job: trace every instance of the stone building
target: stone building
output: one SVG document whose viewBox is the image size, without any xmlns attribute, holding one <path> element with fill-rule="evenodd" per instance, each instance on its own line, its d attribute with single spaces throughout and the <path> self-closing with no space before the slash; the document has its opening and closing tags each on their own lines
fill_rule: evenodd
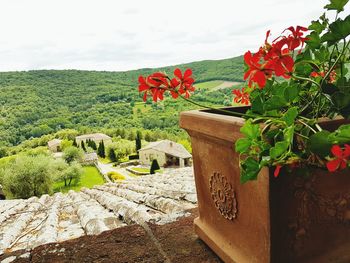
<svg viewBox="0 0 350 263">
<path fill-rule="evenodd" d="M 50 140 L 48 143 L 48 147 L 50 151 L 55 153 L 56 152 L 61 152 L 61 144 L 62 140 L 58 139 L 52 139 L 54 140 Z"/>
<path fill-rule="evenodd" d="M 181 167 L 190 166 L 192 162 L 192 156 L 182 145 L 172 141 L 168 140 L 163 140 L 161 141 L 153 142 L 149 144 L 143 148 L 139 150 L 140 163 L 144 165 L 150 165 L 153 159 L 157 160 L 159 165 L 164 167 L 177 166 Z"/>
</svg>

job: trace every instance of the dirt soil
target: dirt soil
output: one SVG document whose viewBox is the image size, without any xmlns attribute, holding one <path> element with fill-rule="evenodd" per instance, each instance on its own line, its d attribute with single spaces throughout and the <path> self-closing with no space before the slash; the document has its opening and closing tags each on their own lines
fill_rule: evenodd
<svg viewBox="0 0 350 263">
<path fill-rule="evenodd" d="M 222 262 L 195 234 L 193 230 L 193 220 L 197 215 L 197 208 L 190 211 L 190 216 L 181 218 L 175 222 L 163 225 L 148 224 L 144 226 L 136 225 L 128 226 L 104 232 L 96 236 L 84 236 L 77 239 L 67 241 L 60 243 L 53 243 L 40 246 L 30 251 L 18 251 L 0 255 L 0 262 L 5 259 L 9 262 L 18 262 L 22 263 L 33 262 L 103 262 L 130 263 L 137 263 L 141 262 L 148 263 L 166 262 L 177 263 L 207 263 Z"/>
</svg>

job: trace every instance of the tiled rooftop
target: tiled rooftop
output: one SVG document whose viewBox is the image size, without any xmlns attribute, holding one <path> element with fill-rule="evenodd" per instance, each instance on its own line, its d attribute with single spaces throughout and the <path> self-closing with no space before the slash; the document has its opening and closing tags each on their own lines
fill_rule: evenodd
<svg viewBox="0 0 350 263">
<path fill-rule="evenodd" d="M 144 176 L 126 180 L 116 183 L 109 183 L 89 189 L 84 188 L 79 192 L 71 191 L 67 194 L 57 193 L 52 196 L 44 195 L 39 198 L 33 197 L 27 200 L 12 200 L 0 201 L 0 254 L 21 249 L 31 249 L 40 245 L 53 242 L 60 242 L 87 235 L 97 235 L 105 231 L 137 223 L 141 225 L 145 222 L 160 224 L 171 222 L 186 214 L 186 210 L 196 207 L 196 195 L 192 168 L 181 168 L 179 169 L 170 169 L 162 174 Z"/>
</svg>

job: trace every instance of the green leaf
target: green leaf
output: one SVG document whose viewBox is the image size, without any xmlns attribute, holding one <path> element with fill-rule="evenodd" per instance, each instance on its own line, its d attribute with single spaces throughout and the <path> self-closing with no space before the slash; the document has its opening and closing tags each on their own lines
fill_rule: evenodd
<svg viewBox="0 0 350 263">
<path fill-rule="evenodd" d="M 312 21 L 311 24 L 308 29 L 311 30 L 315 31 L 318 35 L 319 34 L 326 28 L 326 25 L 322 23 L 318 20 L 314 21 Z"/>
<path fill-rule="evenodd" d="M 345 92 L 346 94 L 348 87 L 350 87 L 350 80 L 347 80 L 346 77 L 343 77 L 338 79 L 336 84 L 340 91 Z M 343 72 L 345 68 L 346 71 L 346 67 L 344 66 L 343 66 L 344 67 Z"/>
<path fill-rule="evenodd" d="M 293 141 L 294 133 L 294 125 L 290 125 L 292 126 L 286 128 L 283 132 L 284 136 L 284 140 L 289 144 Z"/>
<path fill-rule="evenodd" d="M 263 156 L 260 163 L 260 167 L 267 166 L 268 166 L 269 162 L 271 161 L 271 157 L 269 156 Z"/>
<path fill-rule="evenodd" d="M 252 105 L 251 107 L 252 111 L 256 113 L 263 114 L 264 112 L 264 104 L 261 96 L 260 95 L 258 96 L 252 101 Z"/>
<path fill-rule="evenodd" d="M 336 131 L 329 135 L 329 141 L 333 144 L 339 144 L 350 143 L 350 126 L 349 124 L 347 125 L 343 125 L 339 127 Z"/>
<path fill-rule="evenodd" d="M 268 100 L 265 102 L 265 106 L 266 110 L 270 110 L 281 109 L 283 107 L 287 106 L 287 102 L 284 97 L 275 95 L 276 96 L 273 96 Z"/>
<path fill-rule="evenodd" d="M 299 91 L 297 85 L 291 85 L 285 89 L 284 92 L 284 97 L 285 101 L 289 102 L 290 103 L 296 98 L 298 97 L 298 93 Z"/>
<path fill-rule="evenodd" d="M 330 4 L 327 5 L 323 8 L 326 8 L 328 10 L 336 10 L 339 14 L 339 12 L 344 11 L 344 6 L 347 4 L 348 0 L 330 0 Z"/>
<path fill-rule="evenodd" d="M 281 142 L 277 142 L 274 147 L 273 146 L 270 150 L 270 155 L 272 159 L 276 159 L 286 152 L 287 148 L 288 150 L 289 143 L 287 141 L 283 141 Z"/>
<path fill-rule="evenodd" d="M 250 118 L 249 121 L 248 119 L 242 127 L 241 126 L 240 132 L 246 136 L 247 138 L 252 139 L 257 139 L 259 137 L 260 133 L 260 128 L 258 124 L 252 124 L 252 120 Z"/>
<path fill-rule="evenodd" d="M 332 146 L 332 144 L 328 138 L 328 137 L 330 134 L 330 132 L 325 130 L 318 132 L 310 136 L 308 144 L 308 147 L 310 151 L 322 157 L 325 157 L 329 155 L 330 149 Z"/>
<path fill-rule="evenodd" d="M 325 34 L 321 37 L 321 42 L 325 42 L 327 41 L 330 45 L 335 44 L 340 40 L 345 39 L 350 33 L 350 16 L 348 16 L 343 20 L 339 18 L 331 24 L 329 25 L 330 31 Z"/>
<path fill-rule="evenodd" d="M 289 108 L 282 118 L 286 123 L 286 124 L 290 126 L 291 125 L 294 123 L 295 119 L 298 115 L 298 107 L 291 107 L 293 108 Z"/>
<path fill-rule="evenodd" d="M 241 172 L 240 181 L 242 184 L 247 182 L 248 181 L 252 180 L 256 180 L 259 172 L 260 171 L 260 167 L 259 162 L 257 162 L 254 158 L 250 157 L 247 158 L 247 159 L 241 162 Z"/>
<path fill-rule="evenodd" d="M 315 49 L 319 48 L 321 44 L 321 40 L 319 36 L 319 35 L 320 34 L 315 31 L 314 31 L 310 33 L 307 37 L 308 40 L 306 42 L 309 46 L 310 47 L 313 49 Z"/>
<path fill-rule="evenodd" d="M 314 62 L 315 62 L 319 64 L 320 61 L 324 61 L 329 59 L 330 54 L 329 49 L 328 49 L 324 46 L 322 46 L 318 49 L 320 50 L 314 51 L 314 57 L 315 55 Z"/>
<path fill-rule="evenodd" d="M 235 144 L 235 150 L 240 153 L 245 153 L 250 148 L 251 144 L 251 139 L 247 138 L 241 138 L 237 140 Z"/>
<path fill-rule="evenodd" d="M 335 105 L 338 109 L 341 109 L 349 107 L 350 103 L 350 94 L 348 93 L 339 92 L 335 92 L 331 97 L 332 100 Z"/>
</svg>

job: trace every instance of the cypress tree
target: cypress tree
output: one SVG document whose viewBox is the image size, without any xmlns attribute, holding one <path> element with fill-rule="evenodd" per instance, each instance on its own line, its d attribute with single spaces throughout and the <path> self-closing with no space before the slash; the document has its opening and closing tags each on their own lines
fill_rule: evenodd
<svg viewBox="0 0 350 263">
<path fill-rule="evenodd" d="M 98 155 L 103 158 L 105 158 L 105 150 L 104 143 L 102 140 L 99 144 L 98 148 L 97 152 L 98 150 Z"/>
<path fill-rule="evenodd" d="M 87 141 L 86 140 L 87 146 L 91 148 L 91 140 L 89 139 Z"/>
<path fill-rule="evenodd" d="M 95 142 L 95 141 L 92 140 L 91 143 L 91 148 L 95 150 L 97 150 L 97 146 Z"/>
<path fill-rule="evenodd" d="M 114 149 L 110 149 L 109 154 L 109 158 L 112 162 L 116 162 L 117 160 L 117 159 Z"/>
<path fill-rule="evenodd" d="M 160 167 L 157 160 L 155 159 L 153 159 L 150 170 L 150 174 L 155 174 L 155 171 L 160 169 Z"/>
<path fill-rule="evenodd" d="M 81 148 L 82 148 L 85 153 L 86 151 L 86 149 L 84 141 L 81 141 Z"/>
</svg>

